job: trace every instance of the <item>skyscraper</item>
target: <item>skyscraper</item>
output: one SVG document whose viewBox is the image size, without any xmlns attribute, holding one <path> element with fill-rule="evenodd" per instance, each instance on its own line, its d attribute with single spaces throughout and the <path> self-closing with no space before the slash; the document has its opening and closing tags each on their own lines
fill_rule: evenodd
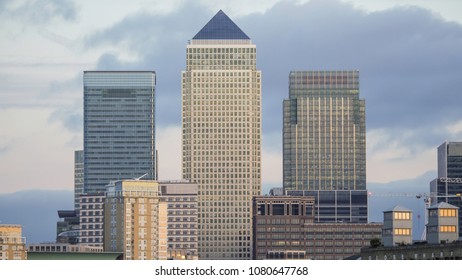
<svg viewBox="0 0 462 280">
<path fill-rule="evenodd" d="M 186 70 L 182 72 L 182 124 L 183 128 L 182 143 L 183 150 L 182 163 L 183 178 L 198 184 L 198 197 L 199 255 L 200 259 L 250 259 L 252 255 L 252 227 L 251 218 L 252 196 L 261 194 L 261 72 L 256 69 L 256 47 L 249 38 L 221 9 L 193 38 L 186 47 Z"/>
<path fill-rule="evenodd" d="M 285 190 L 366 190 L 366 150 L 365 127 L 365 101 L 359 98 L 359 71 L 294 71 L 290 73 L 289 92 L 289 99 L 284 100 L 283 147 L 283 184 Z"/>
<path fill-rule="evenodd" d="M 155 89 L 156 77 L 154 72 L 150 71 L 84 71 L 84 192 L 89 193 L 96 193 L 105 191 L 105 187 L 111 180 L 130 179 L 140 177 L 147 173 L 144 179 L 156 179 L 155 119 Z"/>
<path fill-rule="evenodd" d="M 339 223 L 366 223 L 368 219 L 368 212 L 366 182 L 366 158 L 365 121 L 365 101 L 359 98 L 359 71 L 292 71 L 289 78 L 289 99 L 284 100 L 283 105 L 284 118 L 283 123 L 283 187 L 287 195 L 315 196 L 316 222 Z"/>
<path fill-rule="evenodd" d="M 446 141 L 439 146 L 437 150 L 437 167 L 438 177 L 430 182 L 430 189 L 431 203 L 434 205 L 441 202 L 445 202 L 453 205 L 459 208 L 458 212 L 459 226 L 459 236 L 462 237 L 462 202 L 461 198 L 462 192 L 462 142 L 448 142 Z"/>
</svg>

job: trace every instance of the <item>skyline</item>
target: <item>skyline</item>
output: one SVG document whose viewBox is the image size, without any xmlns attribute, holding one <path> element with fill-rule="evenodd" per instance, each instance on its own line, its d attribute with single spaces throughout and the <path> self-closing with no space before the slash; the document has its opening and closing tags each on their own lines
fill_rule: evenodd
<svg viewBox="0 0 462 280">
<path fill-rule="evenodd" d="M 262 172 L 264 187 L 282 186 L 282 101 L 287 95 L 289 70 L 341 70 L 360 69 L 360 94 L 366 101 L 367 181 L 379 183 L 415 178 L 436 168 L 436 147 L 446 140 L 455 141 L 462 139 L 462 113 L 456 104 L 461 98 L 457 94 L 462 86 L 462 59 L 458 52 L 462 46 L 462 20 L 434 7 L 432 11 L 421 8 L 395 8 L 387 10 L 359 9 L 348 1 L 317 1 L 298 4 L 292 1 L 272 1 L 270 5 L 257 2 L 253 8 L 242 4 L 242 10 L 225 5 L 193 4 L 181 1 L 165 4 L 157 13 L 141 4 L 128 11 L 117 5 L 113 14 L 103 16 L 96 24 L 87 18 L 97 15 L 98 5 L 90 14 L 88 5 L 79 6 L 69 1 L 59 2 L 51 1 L 39 9 L 37 1 L 23 4 L 1 4 L 0 11 L 5 28 L 0 34 L 3 39 L 0 48 L 0 117 L 12 121 L 1 124 L 0 151 L 1 194 L 30 189 L 73 189 L 73 152 L 83 147 L 83 99 L 82 76 L 85 70 L 152 70 L 158 73 L 156 131 L 159 154 L 159 179 L 181 179 L 181 71 L 184 67 L 185 43 L 221 8 L 249 35 L 258 47 L 257 66 L 262 72 L 263 128 Z M 452 1 L 445 1 L 454 11 L 457 4 Z M 34 19 L 38 25 L 33 27 L 27 17 Z M 273 56 L 274 49 L 280 49 L 279 56 Z M 368 5 L 357 0 L 355 5 Z M 33 8 L 43 13 L 31 12 Z"/>
</svg>

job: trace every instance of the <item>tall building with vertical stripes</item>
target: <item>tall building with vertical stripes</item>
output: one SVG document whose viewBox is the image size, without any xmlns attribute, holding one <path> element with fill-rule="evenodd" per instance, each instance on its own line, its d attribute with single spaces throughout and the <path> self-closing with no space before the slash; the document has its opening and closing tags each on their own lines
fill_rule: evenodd
<svg viewBox="0 0 462 280">
<path fill-rule="evenodd" d="M 249 38 L 221 9 L 193 38 L 186 47 L 186 70 L 182 72 L 182 168 L 183 178 L 198 184 L 198 250 L 200 259 L 252 259 L 252 197 L 261 194 L 261 73 L 256 67 L 256 47 Z"/>
<path fill-rule="evenodd" d="M 136 178 L 144 175 L 144 179 L 153 180 L 157 179 L 156 170 L 155 123 L 155 91 L 156 77 L 154 71 L 84 71 L 84 183 L 84 192 L 92 194 L 104 192 L 110 181 Z"/>
<path fill-rule="evenodd" d="M 359 98 L 359 71 L 291 71 L 289 79 L 289 98 L 283 102 L 283 185 L 285 190 L 327 190 L 331 191 L 344 190 L 366 190 L 366 160 L 365 101 Z"/>
</svg>

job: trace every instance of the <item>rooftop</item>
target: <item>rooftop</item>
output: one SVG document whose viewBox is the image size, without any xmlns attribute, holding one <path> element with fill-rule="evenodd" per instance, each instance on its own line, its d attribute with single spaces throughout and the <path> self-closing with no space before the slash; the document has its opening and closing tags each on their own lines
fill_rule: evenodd
<svg viewBox="0 0 462 280">
<path fill-rule="evenodd" d="M 225 13 L 221 10 L 193 37 L 193 40 L 246 40 L 250 39 Z"/>
</svg>

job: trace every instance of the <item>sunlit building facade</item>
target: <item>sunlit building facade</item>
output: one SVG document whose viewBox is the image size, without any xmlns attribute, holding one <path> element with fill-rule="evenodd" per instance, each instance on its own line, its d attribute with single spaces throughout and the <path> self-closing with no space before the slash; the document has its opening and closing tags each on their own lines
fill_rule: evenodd
<svg viewBox="0 0 462 280">
<path fill-rule="evenodd" d="M 291 71 L 289 78 L 289 98 L 283 101 L 283 185 L 285 190 L 366 190 L 366 158 L 365 101 L 359 98 L 359 71 Z"/>
<path fill-rule="evenodd" d="M 105 221 L 104 226 L 104 252 L 124 252 L 124 259 L 131 260 L 167 260 L 167 204 L 160 199 L 159 192 L 159 187 L 158 182 L 154 181 L 132 180 L 122 180 L 115 183 L 115 187 L 109 187 L 104 205 L 104 217 Z"/>
<path fill-rule="evenodd" d="M 198 184 L 199 259 L 251 259 L 252 241 L 251 204 L 252 197 L 261 193 L 261 73 L 256 67 L 256 47 L 245 33 L 223 12 L 219 11 L 194 37 L 186 47 L 186 70 L 182 72 L 182 168 L 183 178 Z"/>
</svg>

